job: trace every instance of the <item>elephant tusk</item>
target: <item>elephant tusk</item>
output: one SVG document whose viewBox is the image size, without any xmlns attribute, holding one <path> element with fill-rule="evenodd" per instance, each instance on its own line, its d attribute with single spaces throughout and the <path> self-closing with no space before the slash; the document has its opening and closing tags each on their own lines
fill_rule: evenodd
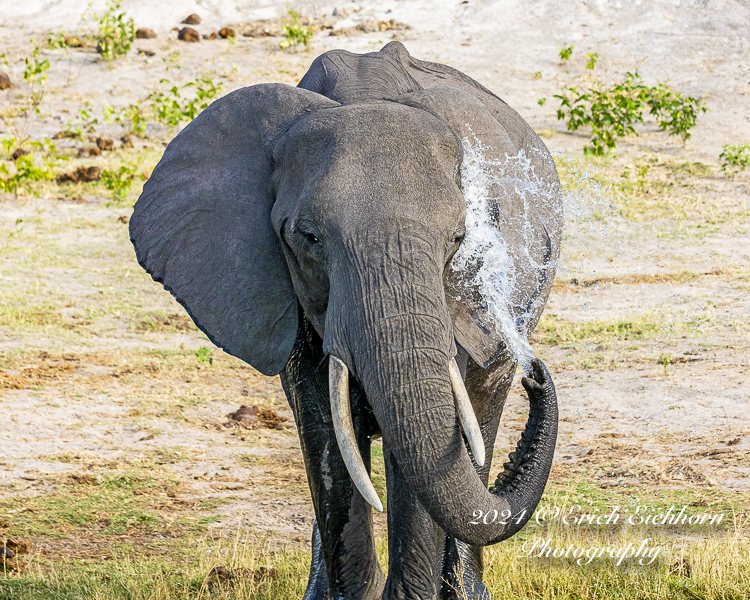
<svg viewBox="0 0 750 600">
<path fill-rule="evenodd" d="M 329 382 L 331 409 L 335 433 L 340 451 L 348 471 L 355 485 L 366 501 L 379 511 L 383 512 L 383 506 L 372 483 L 362 460 L 355 437 L 351 413 L 348 381 L 349 377 L 348 367 L 337 357 L 330 355 L 329 362 Z"/>
<path fill-rule="evenodd" d="M 475 461 L 481 467 L 485 464 L 485 447 L 481 431 L 458 366 L 454 357 L 449 364 L 449 373 L 454 394 L 455 404 L 461 426 L 467 439 Z"/>
</svg>

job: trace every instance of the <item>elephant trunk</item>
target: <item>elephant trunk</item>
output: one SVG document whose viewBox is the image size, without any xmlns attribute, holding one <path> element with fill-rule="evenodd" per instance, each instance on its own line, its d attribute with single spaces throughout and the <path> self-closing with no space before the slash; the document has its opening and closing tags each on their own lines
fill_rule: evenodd
<svg viewBox="0 0 750 600">
<path fill-rule="evenodd" d="M 466 391 L 450 376 L 450 365 L 456 351 L 440 279 L 434 282 L 389 282 L 388 286 L 368 285 L 359 280 L 354 287 L 369 293 L 346 305 L 347 317 L 326 325 L 326 349 L 332 356 L 332 364 L 349 365 L 363 386 L 382 431 L 386 460 L 391 460 L 393 469 L 401 471 L 413 491 L 434 520 L 451 535 L 469 544 L 486 545 L 507 539 L 521 529 L 531 516 L 542 495 L 551 466 L 557 431 L 557 403 L 551 378 L 540 361 L 534 361 L 533 376 L 523 381 L 531 402 L 529 419 L 518 445 L 491 492 L 483 484 L 471 460 L 462 434 L 455 398 Z M 492 449 L 488 448 L 479 462 L 491 459 Z M 360 272 L 379 273 L 378 268 Z M 354 479 L 363 479 L 361 469 Z"/>
</svg>

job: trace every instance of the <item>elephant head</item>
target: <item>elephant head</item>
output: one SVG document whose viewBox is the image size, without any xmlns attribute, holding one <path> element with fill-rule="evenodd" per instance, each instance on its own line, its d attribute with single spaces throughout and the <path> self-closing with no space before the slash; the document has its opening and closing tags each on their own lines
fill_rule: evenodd
<svg viewBox="0 0 750 600">
<path fill-rule="evenodd" d="M 453 257 L 473 231 L 467 232 L 467 151 L 479 147 L 490 188 L 485 198 L 491 227 L 504 241 L 510 262 L 505 276 L 514 280 L 506 309 L 514 330 L 529 333 L 541 314 L 552 282 L 561 229 L 559 183 L 549 152 L 525 122 L 500 99 L 455 70 L 414 60 L 399 43 L 390 44 L 380 52 L 359 56 L 336 50 L 318 58 L 298 88 L 276 83 L 242 88 L 213 103 L 171 142 L 135 206 L 129 229 L 139 263 L 179 301 L 213 342 L 269 376 L 283 370 L 294 345 L 300 310 L 323 340 L 323 352 L 331 357 L 331 393 L 342 452 L 361 492 L 377 505 L 354 444 L 347 447 L 348 373 L 360 382 L 398 466 L 429 513 L 448 532 L 467 543 L 488 544 L 509 536 L 525 523 L 539 500 L 550 468 L 556 429 L 556 407 L 533 405 L 551 381 L 538 362 L 533 368 L 539 384 L 526 379 L 533 411 L 518 453 L 492 495 L 478 477 L 460 431 L 463 426 L 477 465 L 491 457 L 492 448 L 485 449 L 456 362 L 457 344 L 481 367 L 508 355 L 509 335 L 492 315 L 493 305 L 474 280 L 483 263 L 479 256 L 462 272 L 451 267 Z M 513 513 L 513 525 L 469 523 L 477 510 Z M 519 158 L 532 170 L 537 186 L 529 188 Z"/>
</svg>

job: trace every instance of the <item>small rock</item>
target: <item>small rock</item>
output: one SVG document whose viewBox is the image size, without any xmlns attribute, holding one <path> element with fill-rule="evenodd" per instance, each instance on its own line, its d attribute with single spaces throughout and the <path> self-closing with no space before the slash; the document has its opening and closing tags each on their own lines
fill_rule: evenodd
<svg viewBox="0 0 750 600">
<path fill-rule="evenodd" d="M 31 542 L 29 542 L 14 538 L 9 538 L 6 542 L 6 547 L 12 550 L 17 554 L 27 554 L 31 552 L 32 546 Z"/>
<path fill-rule="evenodd" d="M 78 133 L 69 131 L 62 130 L 64 131 L 60 131 L 53 136 L 52 139 L 75 139 L 80 137 Z"/>
<path fill-rule="evenodd" d="M 201 23 L 201 19 L 199 15 L 195 14 L 191 14 L 181 22 L 184 24 L 193 25 L 197 25 Z"/>
<path fill-rule="evenodd" d="M 200 42 L 200 36 L 198 32 L 194 29 L 187 27 L 183 27 L 185 28 L 180 29 L 178 35 L 178 39 L 182 41 L 189 42 Z"/>
<path fill-rule="evenodd" d="M 241 580 L 255 581 L 268 580 L 275 580 L 278 576 L 277 570 L 272 568 L 263 567 L 253 570 L 246 568 L 239 568 L 230 570 L 223 566 L 219 566 L 212 569 L 207 577 L 209 590 L 212 590 L 217 584 L 226 583 L 234 584 Z"/>
<path fill-rule="evenodd" d="M 218 35 L 222 38 L 226 39 L 229 38 L 236 38 L 236 33 L 234 29 L 225 27 L 218 31 Z"/>
<path fill-rule="evenodd" d="M 129 217 L 126 215 L 121 215 L 118 219 L 119 222 L 123 224 L 128 224 L 129 222 Z"/>
<path fill-rule="evenodd" d="M 19 573 L 24 571 L 25 565 L 21 563 L 16 559 L 7 559 L 3 560 L 0 560 L 0 572 L 4 572 L 13 571 Z"/>
<path fill-rule="evenodd" d="M 209 573 L 208 578 L 209 582 L 224 581 L 230 580 L 232 576 L 230 570 L 223 566 L 219 566 L 211 569 Z"/>
<path fill-rule="evenodd" d="M 136 39 L 149 39 L 156 38 L 157 34 L 152 29 L 144 28 L 140 28 L 136 30 Z"/>
<path fill-rule="evenodd" d="M 227 417 L 231 420 L 240 422 L 245 421 L 249 422 L 257 417 L 258 411 L 258 406 L 251 406 L 241 405 L 239 409 L 236 411 L 228 414 Z"/>
<path fill-rule="evenodd" d="M 283 424 L 289 420 L 286 417 L 279 415 L 272 409 L 265 409 L 254 405 L 250 406 L 242 405 L 238 410 L 226 416 L 231 420 L 224 425 L 227 427 L 244 427 L 250 429 L 262 429 L 260 428 L 283 430 L 284 428 Z"/>
<path fill-rule="evenodd" d="M 263 579 L 270 579 L 274 580 L 277 578 L 278 574 L 277 570 L 273 568 L 261 567 L 251 572 L 247 569 L 238 569 L 232 574 L 237 578 L 239 578 L 239 573 L 236 571 L 244 571 L 243 575 L 247 577 L 252 574 L 252 579 L 256 581 Z"/>
<path fill-rule="evenodd" d="M 132 148 L 134 147 L 133 140 L 132 142 L 132 137 L 129 135 L 125 135 L 120 138 L 123 147 Z"/>
<path fill-rule="evenodd" d="M 218 39 L 218 34 L 215 32 L 210 33 L 212 34 L 207 35 L 203 34 L 203 39 L 210 40 L 214 40 Z"/>
<path fill-rule="evenodd" d="M 78 152 L 78 156 L 81 157 L 89 156 L 93 157 L 97 156 L 101 156 L 102 152 L 101 149 L 96 146 L 92 146 L 88 147 L 80 148 Z"/>
<path fill-rule="evenodd" d="M 88 47 L 87 41 L 82 40 L 78 37 L 73 35 L 74 36 L 65 36 L 64 41 L 67 46 L 73 48 L 84 48 Z"/>
<path fill-rule="evenodd" d="M 9 77 L 5 72 L 1 71 L 0 72 L 0 90 L 2 90 L 9 89 L 11 86 L 11 82 Z"/>
<path fill-rule="evenodd" d="M 101 171 L 100 167 L 94 166 L 79 166 L 75 171 L 59 175 L 56 179 L 58 183 L 70 182 L 75 183 L 100 181 L 101 177 Z"/>
<path fill-rule="evenodd" d="M 0 528 L 8 528 L 11 526 L 11 522 L 9 520 L 5 519 L 0 519 Z"/>
<path fill-rule="evenodd" d="M 345 27 L 347 28 L 334 29 L 330 31 L 329 36 L 335 36 L 333 37 L 340 36 L 345 37 L 353 35 L 359 31 L 354 27 Z"/>
<path fill-rule="evenodd" d="M 279 20 L 257 20 L 255 21 L 251 21 L 244 25 L 242 33 L 244 37 L 258 38 L 259 37 L 273 37 L 283 34 Z"/>
<path fill-rule="evenodd" d="M 138 56 L 142 56 L 151 57 L 155 56 L 155 52 L 149 50 L 138 48 L 137 49 Z"/>
<path fill-rule="evenodd" d="M 71 474 L 71 479 L 76 483 L 80 485 L 94 485 L 94 479 L 91 474 Z"/>
<path fill-rule="evenodd" d="M 670 574 L 684 577 L 689 579 L 691 575 L 691 565 L 689 561 L 686 557 L 682 557 L 674 563 L 670 568 Z"/>
<path fill-rule="evenodd" d="M 21 157 L 21 156 L 25 156 L 30 154 L 30 151 L 26 150 L 22 148 L 18 148 L 11 154 L 11 159 L 14 161 Z"/>
<path fill-rule="evenodd" d="M 96 144 L 100 150 L 105 151 L 110 151 L 114 150 L 114 143 L 112 139 L 99 137 L 96 140 Z"/>
<path fill-rule="evenodd" d="M 0 559 L 11 559 L 15 556 L 15 552 L 11 549 L 7 547 L 3 546 L 4 547 L 0 547 Z"/>
</svg>

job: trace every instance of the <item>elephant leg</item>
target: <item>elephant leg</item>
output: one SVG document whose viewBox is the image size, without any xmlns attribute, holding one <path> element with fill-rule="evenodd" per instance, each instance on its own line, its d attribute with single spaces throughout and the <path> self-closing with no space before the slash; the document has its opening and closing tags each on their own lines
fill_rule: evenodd
<svg viewBox="0 0 750 600">
<path fill-rule="evenodd" d="M 491 469 L 491 457 L 502 413 L 514 377 L 516 362 L 499 360 L 487 369 L 483 369 L 461 351 L 456 359 L 465 378 L 465 383 L 479 422 L 487 453 L 484 468 L 475 466 L 484 484 L 487 485 Z M 467 598 L 471 600 L 489 600 L 490 596 L 483 582 L 483 547 L 466 544 L 446 534 L 443 554 L 442 581 L 439 597 L 442 600 L 455 600 Z"/>
<path fill-rule="evenodd" d="M 311 546 L 312 546 L 312 555 L 310 571 L 306 591 L 302 600 L 319 600 L 324 598 L 329 586 L 327 577 L 325 560 L 323 556 L 322 544 L 319 527 L 316 520 L 313 527 Z"/>
<path fill-rule="evenodd" d="M 377 560 L 372 529 L 372 515 L 370 506 L 359 493 L 352 482 L 338 448 L 331 417 L 328 384 L 328 366 L 323 353 L 321 340 L 310 324 L 302 317 L 300 321 L 297 340 L 290 359 L 281 375 L 282 384 L 295 417 L 316 517 L 320 543 L 317 550 L 315 531 L 313 537 L 313 562 L 305 600 L 320 600 L 329 598 L 359 600 L 373 600 L 381 596 L 385 578 Z M 360 387 L 351 385 L 352 416 L 359 449 L 368 471 L 370 467 L 370 438 L 377 425 Z"/>
<path fill-rule="evenodd" d="M 385 443 L 383 449 L 386 469 L 387 491 L 389 567 L 383 600 L 422 600 L 436 597 L 440 585 L 441 563 L 441 554 L 445 538 L 445 532 L 437 525 L 411 491 L 388 447 Z"/>
</svg>

